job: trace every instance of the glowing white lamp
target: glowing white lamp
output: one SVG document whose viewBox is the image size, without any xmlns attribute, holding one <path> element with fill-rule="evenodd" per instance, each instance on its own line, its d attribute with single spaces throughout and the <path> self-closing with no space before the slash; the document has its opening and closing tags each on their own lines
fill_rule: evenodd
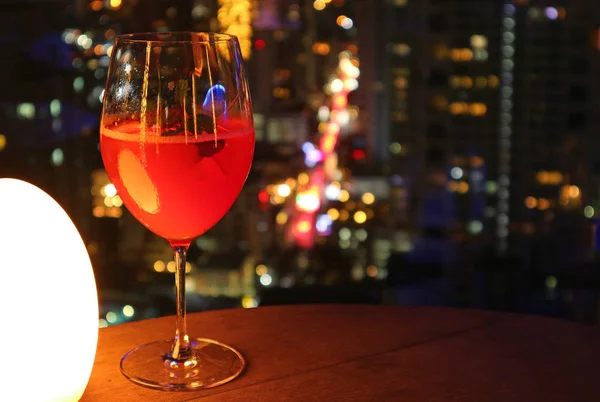
<svg viewBox="0 0 600 402">
<path fill-rule="evenodd" d="M 95 280 L 87 250 L 75 226 L 60 205 L 42 190 L 26 182 L 14 179 L 0 179 L 0 316 L 3 323 L 0 327 L 1 371 L 2 382 L 7 385 L 0 390 L 0 400 L 57 401 L 66 402 L 79 400 L 87 385 L 91 372 L 96 350 L 98 334 L 98 301 Z"/>
</svg>

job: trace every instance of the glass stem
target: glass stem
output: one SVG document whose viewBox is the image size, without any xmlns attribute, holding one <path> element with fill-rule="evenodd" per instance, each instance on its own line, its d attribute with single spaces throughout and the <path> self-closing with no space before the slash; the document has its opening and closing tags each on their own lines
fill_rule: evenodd
<svg viewBox="0 0 600 402">
<path fill-rule="evenodd" d="M 180 362 L 190 360 L 193 356 L 193 352 L 187 332 L 186 323 L 186 293 L 185 288 L 186 266 L 186 259 L 187 247 L 183 246 L 177 246 L 173 248 L 175 254 L 176 270 L 175 284 L 176 288 L 176 307 L 177 311 L 176 322 L 176 334 L 169 358 Z"/>
</svg>

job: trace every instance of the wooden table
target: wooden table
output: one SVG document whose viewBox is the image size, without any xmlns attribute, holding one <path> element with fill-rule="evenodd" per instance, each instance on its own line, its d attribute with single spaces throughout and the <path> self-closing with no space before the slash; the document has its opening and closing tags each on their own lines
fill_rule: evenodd
<svg viewBox="0 0 600 402">
<path fill-rule="evenodd" d="M 190 314 L 188 320 L 189 333 L 219 340 L 233 346 L 242 352 L 249 364 L 242 376 L 228 384 L 204 391 L 173 393 L 151 390 L 130 383 L 119 373 L 119 360 L 124 353 L 140 344 L 172 336 L 174 320 L 168 317 L 120 325 L 100 330 L 97 356 L 90 380 L 82 401 L 267 401 L 377 401 L 472 401 L 476 402 L 509 401 L 600 401 L 600 329 L 553 319 L 481 311 L 438 308 L 347 305 L 313 305 L 309 306 L 271 307 L 245 310 L 239 309 Z"/>
</svg>

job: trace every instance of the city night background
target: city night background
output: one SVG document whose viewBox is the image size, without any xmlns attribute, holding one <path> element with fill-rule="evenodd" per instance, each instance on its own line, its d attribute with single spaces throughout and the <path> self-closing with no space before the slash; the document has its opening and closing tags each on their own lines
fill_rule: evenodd
<svg viewBox="0 0 600 402">
<path fill-rule="evenodd" d="M 502 310 L 553 316 L 593 324 L 600 322 L 600 13 L 600 0 L 0 0 L 0 176 L 24 179 L 44 189 L 66 209 L 84 239 L 93 265 L 100 294 L 100 327 L 175 313 L 173 255 L 167 242 L 148 231 L 129 214 L 103 168 L 99 147 L 99 120 L 107 67 L 116 34 L 151 31 L 206 31 L 231 33 L 239 37 L 252 91 L 257 147 L 250 177 L 232 210 L 212 229 L 193 243 L 188 254 L 188 311 L 301 303 L 354 303 L 451 306 Z M 45 239 L 31 235 L 31 253 Z M 69 312 L 56 312 L 58 321 Z"/>
</svg>

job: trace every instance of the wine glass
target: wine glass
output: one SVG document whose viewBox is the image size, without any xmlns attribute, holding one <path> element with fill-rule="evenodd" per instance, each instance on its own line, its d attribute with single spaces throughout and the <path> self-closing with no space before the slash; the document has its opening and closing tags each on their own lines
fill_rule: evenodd
<svg viewBox="0 0 600 402">
<path fill-rule="evenodd" d="M 201 235 L 218 222 L 230 208 L 239 194 L 249 173 L 254 151 L 254 133 L 250 95 L 237 38 L 226 34 L 174 32 L 118 35 L 113 46 L 105 91 L 100 132 L 102 157 L 108 175 L 130 213 L 152 232 L 168 240 L 175 254 L 176 270 L 176 330 L 174 339 L 154 342 L 134 348 L 122 358 L 120 365 L 122 374 L 135 383 L 152 388 L 166 390 L 191 390 L 213 387 L 234 379 L 244 368 L 245 362 L 240 353 L 228 346 L 213 340 L 189 338 L 186 328 L 185 282 L 186 253 L 192 240 Z"/>
</svg>

